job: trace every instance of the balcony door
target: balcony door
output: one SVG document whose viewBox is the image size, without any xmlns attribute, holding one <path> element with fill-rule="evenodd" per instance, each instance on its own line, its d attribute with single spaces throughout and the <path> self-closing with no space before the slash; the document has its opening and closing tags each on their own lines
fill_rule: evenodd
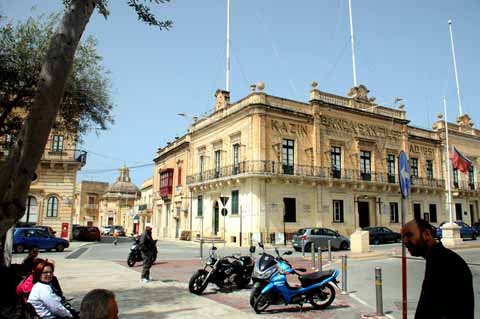
<svg viewBox="0 0 480 319">
<path fill-rule="evenodd" d="M 215 201 L 215 203 L 213 207 L 213 213 L 214 211 L 213 218 L 213 234 L 216 236 L 218 234 L 219 230 L 219 208 L 218 201 Z"/>
</svg>

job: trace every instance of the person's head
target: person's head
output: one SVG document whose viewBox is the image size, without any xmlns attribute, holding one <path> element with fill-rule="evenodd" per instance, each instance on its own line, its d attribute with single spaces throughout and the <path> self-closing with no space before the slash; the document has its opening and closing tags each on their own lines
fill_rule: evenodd
<svg viewBox="0 0 480 319">
<path fill-rule="evenodd" d="M 145 229 L 146 232 L 151 233 L 152 231 L 152 225 L 150 224 L 146 224 Z"/>
<path fill-rule="evenodd" d="M 54 268 L 54 264 L 50 262 L 47 260 L 42 260 L 37 263 L 36 264 L 33 270 L 33 282 L 35 283 L 37 282 L 48 283 L 52 280 L 53 276 Z"/>
<path fill-rule="evenodd" d="M 31 257 L 35 258 L 37 257 L 39 253 L 39 249 L 36 247 L 34 247 L 30 249 L 29 252 L 28 256 Z"/>
<path fill-rule="evenodd" d="M 116 302 L 114 292 L 104 289 L 94 289 L 86 294 L 81 303 L 80 310 L 80 319 L 118 319 L 118 306 Z"/>
<path fill-rule="evenodd" d="M 401 230 L 403 241 L 412 256 L 418 256 L 425 257 L 429 249 L 436 241 L 433 235 L 434 231 L 433 226 L 423 219 L 414 219 L 406 224 Z"/>
</svg>

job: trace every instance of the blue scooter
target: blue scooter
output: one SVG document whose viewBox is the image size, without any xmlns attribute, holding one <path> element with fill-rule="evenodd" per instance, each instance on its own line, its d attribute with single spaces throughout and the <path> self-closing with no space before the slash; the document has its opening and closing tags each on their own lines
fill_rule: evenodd
<svg viewBox="0 0 480 319">
<path fill-rule="evenodd" d="M 300 274 L 296 271 L 305 272 L 307 269 L 300 268 L 294 269 L 290 263 L 282 257 L 285 255 L 291 255 L 292 251 L 287 251 L 281 255 L 276 247 L 275 250 L 277 257 L 267 254 L 264 250 L 259 259 L 256 263 L 252 279 L 254 283 L 250 298 L 250 304 L 257 314 L 266 310 L 270 305 L 291 304 L 298 304 L 302 307 L 304 303 L 310 303 L 314 309 L 325 309 L 335 300 L 335 287 L 338 288 L 336 279 L 339 274 L 339 270 L 331 270 L 306 274 Z M 301 287 L 290 287 L 287 281 L 287 274 L 296 274 L 301 282 Z M 259 246 L 264 249 L 263 243 L 259 243 Z"/>
</svg>

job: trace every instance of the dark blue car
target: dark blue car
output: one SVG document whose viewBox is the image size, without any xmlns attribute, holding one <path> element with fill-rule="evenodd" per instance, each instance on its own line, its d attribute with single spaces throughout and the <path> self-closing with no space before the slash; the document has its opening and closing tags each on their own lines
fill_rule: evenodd
<svg viewBox="0 0 480 319">
<path fill-rule="evenodd" d="M 59 252 L 63 251 L 65 248 L 69 247 L 69 241 L 64 239 L 55 237 L 55 236 L 50 234 L 45 230 L 41 228 L 30 227 L 28 228 L 16 228 L 14 233 L 13 240 L 13 250 L 18 253 L 35 248 L 44 249 L 48 251 L 54 249 Z"/>
<path fill-rule="evenodd" d="M 460 225 L 460 234 L 461 238 L 470 238 L 475 241 L 477 237 L 477 233 L 475 229 L 471 227 L 467 224 L 462 221 L 455 221 L 455 222 L 459 227 Z M 441 227 L 447 222 L 444 222 L 440 224 L 440 225 L 437 229 L 437 236 L 438 238 L 442 238 L 442 231 Z"/>
</svg>

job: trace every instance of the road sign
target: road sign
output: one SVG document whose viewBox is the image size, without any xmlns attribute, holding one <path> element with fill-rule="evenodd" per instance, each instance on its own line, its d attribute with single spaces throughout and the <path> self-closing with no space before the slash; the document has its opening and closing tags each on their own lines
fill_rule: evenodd
<svg viewBox="0 0 480 319">
<path fill-rule="evenodd" d="M 226 208 L 222 208 L 221 213 L 221 215 L 225 217 L 228 213 L 227 209 Z"/>
<path fill-rule="evenodd" d="M 403 197 L 406 198 L 410 195 L 410 170 L 407 157 L 404 151 L 400 151 L 399 162 L 399 179 L 401 191 Z"/>
<path fill-rule="evenodd" d="M 225 207 L 228 201 L 229 197 L 220 197 L 220 199 L 224 207 Z"/>
</svg>

